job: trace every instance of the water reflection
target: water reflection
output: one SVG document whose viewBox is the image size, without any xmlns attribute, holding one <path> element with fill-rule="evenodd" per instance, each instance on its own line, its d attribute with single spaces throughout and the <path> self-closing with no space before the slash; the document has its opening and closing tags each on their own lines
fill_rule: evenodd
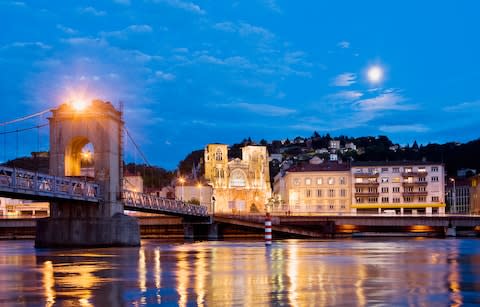
<svg viewBox="0 0 480 307">
<path fill-rule="evenodd" d="M 350 240 L 308 241 L 292 240 L 274 243 L 271 248 L 265 248 L 262 242 L 203 242 L 190 244 L 144 241 L 141 248 L 117 248 L 65 251 L 33 249 L 32 242 L 0 241 L 0 304 L 98 306 L 132 305 L 136 306 L 165 304 L 183 306 L 219 306 L 256 305 L 319 306 L 340 305 L 363 306 L 379 304 L 384 305 L 407 305 L 411 306 L 444 305 L 458 306 L 480 304 L 480 244 L 474 239 L 439 240 L 435 239 L 419 240 Z"/>
</svg>

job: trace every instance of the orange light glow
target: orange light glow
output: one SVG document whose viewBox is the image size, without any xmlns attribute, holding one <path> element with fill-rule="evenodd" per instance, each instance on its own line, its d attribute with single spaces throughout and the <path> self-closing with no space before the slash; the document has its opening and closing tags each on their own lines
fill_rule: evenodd
<svg viewBox="0 0 480 307">
<path fill-rule="evenodd" d="M 80 99 L 76 99 L 71 102 L 71 106 L 77 111 L 79 112 L 83 111 L 87 108 L 88 104 L 85 100 Z"/>
</svg>

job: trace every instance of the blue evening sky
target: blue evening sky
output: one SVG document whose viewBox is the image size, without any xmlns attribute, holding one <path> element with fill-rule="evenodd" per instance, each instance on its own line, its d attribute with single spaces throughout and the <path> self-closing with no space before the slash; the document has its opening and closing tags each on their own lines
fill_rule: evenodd
<svg viewBox="0 0 480 307">
<path fill-rule="evenodd" d="M 368 135 L 387 135 L 395 142 L 403 144 L 471 140 L 479 137 L 480 109 L 480 22 L 478 1 L 384 1 L 188 0 L 34 1 L 16 1 L 0 0 L 0 91 L 2 111 L 0 117 L 2 122 L 49 108 L 76 97 L 95 98 L 124 103 L 127 126 L 151 163 L 171 169 L 191 151 L 212 142 L 235 143 L 246 137 L 271 140 L 311 135 L 315 130 L 322 134 L 359 136 Z M 365 76 L 372 64 L 384 69 L 384 77 L 380 83 L 372 84 Z M 34 143 L 30 149 L 20 135 L 15 152 L 35 150 Z M 142 162 L 130 143 L 126 145 L 129 159 Z M 45 146 L 46 130 L 37 137 L 37 147 Z M 14 133 L 5 141 L 13 146 Z M 13 148 L 3 149 L 14 155 Z"/>
</svg>

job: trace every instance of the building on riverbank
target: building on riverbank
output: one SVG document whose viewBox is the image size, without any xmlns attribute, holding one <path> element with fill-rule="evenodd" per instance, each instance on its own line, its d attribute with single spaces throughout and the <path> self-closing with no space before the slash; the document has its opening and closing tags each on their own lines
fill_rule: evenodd
<svg viewBox="0 0 480 307">
<path fill-rule="evenodd" d="M 346 213 L 350 212 L 351 196 L 351 182 L 350 169 L 349 165 L 340 161 L 329 161 L 323 162 L 318 158 L 312 158 L 309 163 L 304 163 L 293 166 L 284 172 L 277 174 L 274 181 L 274 194 L 279 195 L 281 206 L 272 208 L 275 211 L 289 211 L 292 213 Z"/>
<path fill-rule="evenodd" d="M 402 214 L 441 214 L 445 213 L 445 172 L 442 164 L 419 161 L 392 161 L 390 162 L 357 162 L 353 163 L 351 168 L 352 182 L 352 213 L 379 213 Z"/>
<path fill-rule="evenodd" d="M 268 154 L 266 146 L 249 145 L 241 148 L 241 158 L 228 159 L 228 147 L 224 144 L 208 144 L 205 148 L 204 154 L 205 172 L 205 178 L 207 182 L 213 189 L 213 196 L 215 200 L 215 212 L 234 213 L 263 212 L 266 204 L 271 195 Z"/>
</svg>

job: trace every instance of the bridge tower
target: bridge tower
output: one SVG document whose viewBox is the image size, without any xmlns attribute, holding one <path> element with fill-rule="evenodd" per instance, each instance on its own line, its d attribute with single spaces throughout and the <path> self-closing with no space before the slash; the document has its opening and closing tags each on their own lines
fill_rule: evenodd
<svg viewBox="0 0 480 307">
<path fill-rule="evenodd" d="M 64 246 L 134 246 L 140 243 L 139 227 L 136 219 L 123 214 L 123 206 L 121 198 L 122 184 L 122 167 L 123 159 L 122 136 L 124 124 L 121 112 L 116 110 L 109 102 L 94 100 L 90 105 L 83 108 L 76 108 L 70 104 L 64 104 L 52 110 L 52 116 L 49 120 L 50 124 L 50 175 L 65 177 L 82 177 L 81 167 L 82 161 L 82 150 L 86 144 L 93 146 L 92 162 L 88 180 L 92 180 L 99 184 L 100 188 L 101 201 L 97 204 L 62 201 L 51 203 L 50 218 L 40 220 L 37 224 L 36 246 L 41 247 Z"/>
</svg>

